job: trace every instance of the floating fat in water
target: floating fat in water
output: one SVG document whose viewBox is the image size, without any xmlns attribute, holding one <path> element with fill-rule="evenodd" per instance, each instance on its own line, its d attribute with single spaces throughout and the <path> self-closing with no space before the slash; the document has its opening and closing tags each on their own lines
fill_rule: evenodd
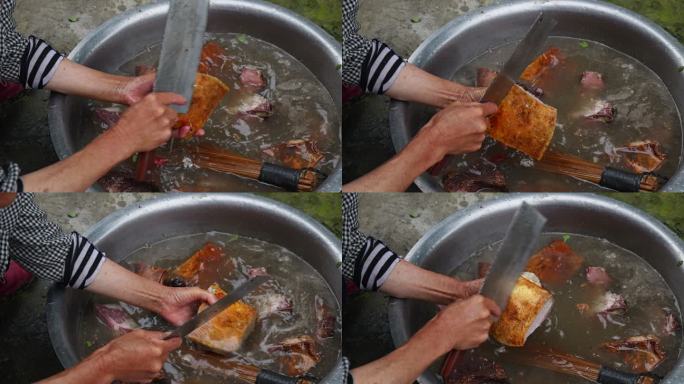
<svg viewBox="0 0 684 384">
<path fill-rule="evenodd" d="M 538 328 L 547 317 L 553 305 L 553 299 L 551 293 L 541 287 L 541 283 L 538 278 L 533 273 L 525 272 L 518 280 L 511 294 L 509 301 L 500 318 L 493 324 L 490 332 L 493 338 L 500 343 L 508 346 L 519 347 L 523 346 L 528 337 Z"/>
<path fill-rule="evenodd" d="M 188 339 L 216 353 L 223 354 L 227 354 L 239 350 L 244 342 L 254 329 L 257 317 L 257 312 L 255 308 L 247 304 L 244 301 L 240 300 L 231 305 L 206 323 L 201 326 L 188 335 Z M 213 294 L 219 299 L 225 296 L 226 292 L 221 289 L 215 282 L 209 287 L 208 291 Z M 208 307 L 205 303 L 199 308 L 198 313 Z"/>
</svg>

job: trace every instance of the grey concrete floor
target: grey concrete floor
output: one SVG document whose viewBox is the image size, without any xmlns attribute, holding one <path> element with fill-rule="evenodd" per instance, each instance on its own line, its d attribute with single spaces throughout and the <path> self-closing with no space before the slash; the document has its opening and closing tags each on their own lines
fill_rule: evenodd
<svg viewBox="0 0 684 384">
<path fill-rule="evenodd" d="M 448 22 L 467 12 L 492 4 L 494 0 L 360 0 L 358 19 L 363 37 L 380 39 L 390 45 L 399 54 L 406 58 L 431 34 Z M 367 173 L 391 158 L 395 153 L 390 134 L 388 118 L 390 98 L 384 96 L 366 96 L 345 106 L 343 116 L 343 150 L 344 182 L 349 182 Z M 684 12 L 684 2 L 677 0 L 659 0 L 643 1 L 621 0 L 608 0 L 638 12 L 656 21 L 684 42 L 684 20 L 675 16 Z M 418 191 L 417 187 L 413 186 L 409 191 Z"/>
</svg>

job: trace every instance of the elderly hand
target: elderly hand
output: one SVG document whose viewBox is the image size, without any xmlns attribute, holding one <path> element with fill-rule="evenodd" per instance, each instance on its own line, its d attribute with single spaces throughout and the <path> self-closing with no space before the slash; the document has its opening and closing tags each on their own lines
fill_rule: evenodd
<svg viewBox="0 0 684 384">
<path fill-rule="evenodd" d="M 121 103 L 128 105 L 132 105 L 139 102 L 147 95 L 153 91 L 154 82 L 156 77 L 156 73 L 150 73 L 144 75 L 130 78 L 122 84 L 121 88 L 118 90 L 121 96 Z"/>
<path fill-rule="evenodd" d="M 87 360 L 98 361 L 100 374 L 110 382 L 117 380 L 122 382 L 147 383 L 159 378 L 164 364 L 170 352 L 180 347 L 182 341 L 179 337 L 163 341 L 164 333 L 140 330 L 136 330 L 115 339 L 93 353 Z"/>
<path fill-rule="evenodd" d="M 170 323 L 176 326 L 182 325 L 196 315 L 198 306 L 202 303 L 213 304 L 218 300 L 213 295 L 206 291 L 196 287 L 190 288 L 173 288 L 167 287 L 162 293 L 163 299 L 157 312 Z"/>
</svg>

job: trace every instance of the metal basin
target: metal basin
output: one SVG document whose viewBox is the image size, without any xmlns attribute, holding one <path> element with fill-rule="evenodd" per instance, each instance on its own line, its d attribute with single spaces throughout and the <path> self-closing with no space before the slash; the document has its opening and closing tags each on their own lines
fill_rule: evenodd
<svg viewBox="0 0 684 384">
<path fill-rule="evenodd" d="M 341 69 L 336 69 L 342 61 L 340 45 L 320 27 L 289 10 L 265 1 L 255 0 L 212 0 L 207 29 L 210 33 L 244 33 L 275 45 L 286 51 L 306 66 L 328 90 L 341 116 Z M 113 72 L 150 46 L 161 42 L 168 10 L 168 1 L 161 2 L 133 9 L 111 19 L 92 32 L 71 51 L 69 58 L 74 61 L 107 72 Z M 61 160 L 80 150 L 80 140 L 85 134 L 81 122 L 82 102 L 79 98 L 52 93 L 49 103 L 49 121 L 52 143 Z M 320 187 L 319 191 L 332 192 L 341 191 L 341 160 L 339 165 Z M 94 186 L 94 190 L 103 190 L 98 186 Z"/>
<path fill-rule="evenodd" d="M 673 292 L 679 305 L 684 302 L 684 275 L 680 268 L 672 268 L 684 259 L 684 243 L 664 225 L 647 214 L 623 203 L 605 197 L 588 194 L 526 194 L 514 195 L 488 201 L 457 212 L 435 226 L 418 241 L 406 256 L 407 261 L 436 272 L 448 273 L 465 261 L 476 251 L 503 238 L 508 225 L 518 207 L 524 200 L 539 209 L 548 219 L 545 232 L 566 232 L 603 238 L 638 255 L 658 271 Z M 389 305 L 389 318 L 392 336 L 395 345 L 402 345 L 428 320 L 419 309 L 424 304 L 416 301 L 393 299 Z M 681 359 L 684 346 L 679 346 L 679 360 L 662 384 L 675 384 L 684 382 L 684 363 Z M 443 383 L 436 372 L 426 371 L 419 377 L 420 384 L 432 384 Z"/>
<path fill-rule="evenodd" d="M 553 15 L 559 22 L 552 34 L 554 36 L 571 37 L 596 41 L 622 52 L 638 60 L 654 71 L 669 88 L 680 114 L 684 111 L 684 74 L 676 70 L 684 64 L 684 47 L 661 27 L 642 16 L 623 8 L 605 2 L 592 0 L 566 0 L 540 1 L 527 0 L 501 2 L 502 4 L 476 10 L 454 20 L 434 33 L 415 50 L 408 61 L 442 78 L 451 78 L 460 68 L 488 50 L 522 38 L 540 11 Z M 420 127 L 418 105 L 393 100 L 390 109 L 390 125 L 394 148 L 398 152 L 404 148 Z M 414 183 L 424 192 L 443 191 L 441 187 L 433 177 L 423 173 Z M 684 191 L 684 170 L 680 169 L 662 189 L 668 191 Z"/>
<path fill-rule="evenodd" d="M 175 194 L 137 204 L 116 212 L 105 218 L 84 234 L 114 261 L 120 261 L 132 252 L 147 243 L 154 243 L 171 237 L 215 231 L 231 233 L 250 237 L 283 246 L 305 260 L 323 276 L 341 305 L 341 276 L 338 266 L 341 261 L 340 241 L 323 226 L 301 212 L 281 203 L 248 194 L 213 194 L 207 195 Z M 82 347 L 77 343 L 78 317 L 89 295 L 83 292 L 54 285 L 48 295 L 47 312 L 48 328 L 51 341 L 57 356 L 65 368 L 71 367 L 87 356 L 80 355 Z M 323 382 L 332 383 L 337 370 L 332 370 Z"/>
</svg>

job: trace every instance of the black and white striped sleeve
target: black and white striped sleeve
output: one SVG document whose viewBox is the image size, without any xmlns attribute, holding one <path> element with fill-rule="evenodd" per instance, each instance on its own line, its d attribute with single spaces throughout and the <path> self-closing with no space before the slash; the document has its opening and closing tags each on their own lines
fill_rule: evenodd
<svg viewBox="0 0 684 384">
<path fill-rule="evenodd" d="M 347 278 L 352 280 L 363 290 L 376 290 L 380 288 L 400 261 L 400 257 L 380 241 L 365 235 L 358 230 L 358 200 L 356 194 L 343 194 L 343 275 Z"/>
<path fill-rule="evenodd" d="M 3 0 L 0 4 L 0 81 L 20 82 L 24 87 L 37 89 L 42 88 L 51 80 L 64 57 L 57 51 L 44 41 L 34 36 L 26 38 L 16 31 L 16 25 L 13 16 L 16 0 Z"/>
<path fill-rule="evenodd" d="M 343 82 L 359 86 L 367 93 L 383 94 L 389 90 L 406 64 L 405 60 L 397 54 L 387 45 L 376 39 L 369 41 L 358 34 L 359 26 L 356 16 L 358 11 L 358 0 L 343 0 Z"/>
<path fill-rule="evenodd" d="M 17 195 L 13 203 L 0 210 L 0 231 L 4 234 L 5 244 L 0 245 L 0 272 L 4 272 L 8 268 L 10 258 L 15 260 L 25 268 L 40 278 L 62 283 L 70 287 L 81 289 L 85 288 L 93 282 L 105 261 L 105 254 L 98 249 L 84 237 L 76 233 L 66 234 L 55 224 L 50 221 L 45 213 L 34 202 L 31 195 L 22 193 Z"/>
</svg>

